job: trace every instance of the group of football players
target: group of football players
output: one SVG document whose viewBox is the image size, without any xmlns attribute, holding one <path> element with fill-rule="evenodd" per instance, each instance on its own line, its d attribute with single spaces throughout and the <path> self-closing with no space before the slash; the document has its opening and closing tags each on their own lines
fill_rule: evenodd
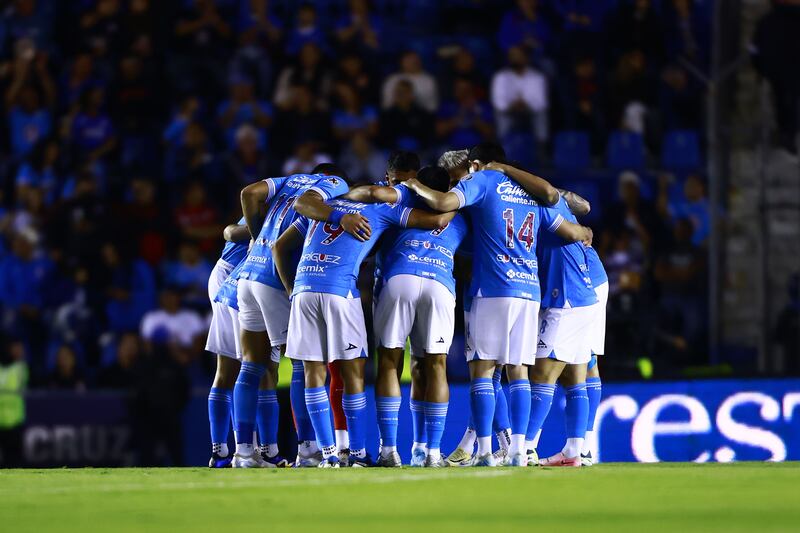
<svg viewBox="0 0 800 533">
<path fill-rule="evenodd" d="M 212 446 L 211 467 L 400 467 L 397 437 L 401 393 L 400 380 L 407 341 L 411 348 L 412 466 L 579 466 L 592 464 L 591 433 L 601 390 L 596 356 L 603 353 L 608 282 L 601 261 L 591 245 L 592 231 L 576 221 L 591 208 L 585 200 L 509 163 L 501 146 L 486 142 L 467 150 L 445 152 L 436 166 L 421 168 L 417 154 L 399 151 L 390 156 L 384 183 L 351 187 L 345 174 L 332 163 L 319 164 L 312 173 L 265 179 L 241 191 L 242 219 L 224 230 L 226 244 L 208 283 L 213 312 L 206 350 L 217 354 L 217 370 L 208 399 Z M 447 456 L 439 452 L 450 398 L 445 364 L 454 333 L 457 279 L 464 280 L 465 351 L 470 373 L 470 423 L 457 449 Z M 362 301 L 357 284 L 361 267 L 375 248 L 372 306 L 377 360 L 375 398 L 381 452 L 373 459 L 367 451 L 368 418 L 364 374 L 369 351 Z M 296 459 L 290 463 L 278 451 L 278 366 L 282 353 L 293 363 L 289 397 L 299 445 Z M 566 401 L 566 444 L 561 452 L 541 461 L 535 453 L 543 424 L 550 410 L 557 383 L 563 388 Z M 231 421 L 235 432 L 235 453 L 227 445 Z M 508 394 L 500 382 L 505 371 Z M 500 446 L 493 454 L 492 434 Z"/>
</svg>

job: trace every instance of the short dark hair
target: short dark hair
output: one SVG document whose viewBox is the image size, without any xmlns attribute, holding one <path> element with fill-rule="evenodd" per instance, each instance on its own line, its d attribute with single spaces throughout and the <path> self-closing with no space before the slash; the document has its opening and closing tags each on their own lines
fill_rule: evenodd
<svg viewBox="0 0 800 533">
<path fill-rule="evenodd" d="M 504 149 L 499 144 L 492 142 L 486 141 L 478 144 L 469 150 L 468 161 L 480 161 L 484 163 L 497 162 L 503 163 L 506 159 L 506 155 Z"/>
<path fill-rule="evenodd" d="M 440 192 L 448 192 L 449 189 L 450 179 L 448 172 L 443 168 L 438 166 L 426 166 L 419 170 L 417 178 L 423 185 Z"/>
<path fill-rule="evenodd" d="M 419 156 L 414 152 L 402 150 L 395 150 L 390 155 L 387 164 L 387 169 L 391 171 L 407 172 L 410 171 L 418 171 L 421 165 Z"/>
<path fill-rule="evenodd" d="M 318 164 L 314 167 L 311 173 L 314 174 L 321 174 L 334 176 L 339 177 L 343 179 L 349 183 L 349 178 L 346 173 L 342 168 L 337 165 L 333 163 L 326 162 Z"/>
</svg>

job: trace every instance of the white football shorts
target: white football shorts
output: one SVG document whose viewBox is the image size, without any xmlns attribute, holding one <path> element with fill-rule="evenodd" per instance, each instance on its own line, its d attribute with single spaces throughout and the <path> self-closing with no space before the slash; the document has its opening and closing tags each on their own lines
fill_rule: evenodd
<svg viewBox="0 0 800 533">
<path fill-rule="evenodd" d="M 238 279 L 237 298 L 239 310 L 239 324 L 241 329 L 255 332 L 266 331 L 273 347 L 286 344 L 288 330 L 290 303 L 287 295 L 284 290 L 274 288 L 268 285 L 250 280 Z"/>
<path fill-rule="evenodd" d="M 581 364 L 588 363 L 591 358 L 591 338 L 596 312 L 593 305 L 580 307 L 568 308 L 547 308 L 542 310 L 539 316 L 539 337 L 536 354 L 536 358 L 548 358 L 571 364 Z"/>
<path fill-rule="evenodd" d="M 332 362 L 339 360 L 350 360 L 367 356 L 368 347 L 364 316 L 360 298 L 347 298 L 332 294 L 312 292 L 303 292 L 292 297 L 286 357 L 304 361 Z"/>
<path fill-rule="evenodd" d="M 520 298 L 506 297 L 474 297 L 471 308 L 467 316 L 466 346 L 465 350 L 467 360 L 491 360 L 504 365 L 531 365 L 535 363 L 537 336 L 537 324 L 540 302 Z"/>
<path fill-rule="evenodd" d="M 211 304 L 212 315 L 205 349 L 212 353 L 234 358 L 241 359 L 237 311 L 223 304 L 214 301 L 216 294 L 235 266 L 221 259 L 213 267 L 208 283 L 208 291 Z"/>
<path fill-rule="evenodd" d="M 606 282 L 595 288 L 595 292 L 599 301 L 592 306 L 595 310 L 595 316 L 590 337 L 590 344 L 593 355 L 604 355 L 604 351 L 606 331 L 606 314 L 609 289 L 609 284 Z"/>
<path fill-rule="evenodd" d="M 453 338 L 455 307 L 455 298 L 445 286 L 437 281 L 413 275 L 402 274 L 391 277 L 383 288 L 374 316 L 376 338 L 379 345 L 388 348 L 405 348 L 406 337 L 411 337 L 412 354 L 416 357 L 423 357 L 427 354 L 447 354 Z"/>
</svg>

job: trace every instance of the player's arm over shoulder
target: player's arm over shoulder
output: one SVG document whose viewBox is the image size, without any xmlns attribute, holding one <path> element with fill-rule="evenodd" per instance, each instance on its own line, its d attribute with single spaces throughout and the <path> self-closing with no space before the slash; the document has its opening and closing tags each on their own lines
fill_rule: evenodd
<svg viewBox="0 0 800 533">
<path fill-rule="evenodd" d="M 556 227 L 552 231 L 565 240 L 572 242 L 581 242 L 587 246 L 591 246 L 592 242 L 593 234 L 592 230 L 588 227 L 573 223 L 562 218 Z"/>
<path fill-rule="evenodd" d="M 350 190 L 343 198 L 360 203 L 388 203 L 393 204 L 397 203 L 401 200 L 402 194 L 398 188 L 389 186 L 379 185 L 363 185 Z"/>
<path fill-rule="evenodd" d="M 424 185 L 415 178 L 403 182 L 406 186 L 417 194 L 431 209 L 444 213 L 457 210 L 463 206 L 460 197 L 452 191 L 446 192 L 437 191 Z"/>
<path fill-rule="evenodd" d="M 410 209 L 405 226 L 410 228 L 429 229 L 431 230 L 441 228 L 450 223 L 458 212 L 452 211 L 444 213 L 435 213 L 421 209 Z"/>
</svg>

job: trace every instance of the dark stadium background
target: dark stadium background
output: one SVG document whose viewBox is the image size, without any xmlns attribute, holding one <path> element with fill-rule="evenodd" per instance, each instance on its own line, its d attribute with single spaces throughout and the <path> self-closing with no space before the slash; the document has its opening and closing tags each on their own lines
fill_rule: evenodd
<svg viewBox="0 0 800 533">
<path fill-rule="evenodd" d="M 0 369 L 28 374 L 28 425 L 0 422 L 3 440 L 23 442 L 26 464 L 183 463 L 185 449 L 207 447 L 206 421 L 200 406 L 213 377 L 213 358 L 203 350 L 205 331 L 188 332 L 185 339 L 141 336 L 140 323 L 171 295 L 180 297 L 180 308 L 204 322 L 209 314 L 206 280 L 222 246 L 221 229 L 239 218 L 238 191 L 258 178 L 310 170 L 318 161 L 334 160 L 363 182 L 382 180 L 388 151 L 397 148 L 416 150 L 428 164 L 445 150 L 463 148 L 489 138 L 502 142 L 512 159 L 593 203 L 586 218 L 610 277 L 607 348 L 601 365 L 605 382 L 796 376 L 800 371 L 800 266 L 800 192 L 796 138 L 798 117 L 800 13 L 797 1 L 671 0 L 397 0 L 301 2 L 253 0 L 6 0 L 0 20 L 0 94 L 4 99 L 0 146 Z M 492 84 L 507 66 L 509 53 L 523 54 L 546 91 L 546 103 L 534 109 L 535 121 L 495 110 Z M 76 450 L 100 434 L 107 448 L 127 434 L 124 455 Z M 466 366 L 457 341 L 448 360 L 452 382 L 466 381 Z M 145 457 L 153 441 L 165 441 L 167 454 Z M 288 403 L 281 399 L 286 420 L 281 436 L 289 441 Z M 45 455 L 37 454 L 37 434 L 48 442 Z"/>
</svg>

